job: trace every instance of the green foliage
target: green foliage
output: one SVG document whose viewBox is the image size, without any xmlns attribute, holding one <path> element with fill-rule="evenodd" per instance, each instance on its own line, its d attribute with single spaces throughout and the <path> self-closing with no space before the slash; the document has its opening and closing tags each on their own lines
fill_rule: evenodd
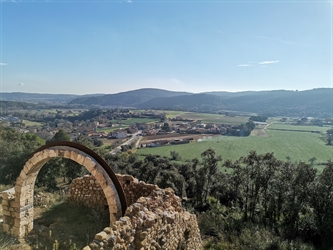
<svg viewBox="0 0 333 250">
<path fill-rule="evenodd" d="M 22 134 L 10 128 L 0 126 L 0 180 L 2 184 L 13 184 L 16 179 L 19 175 L 25 163 L 31 155 L 32 152 L 45 143 L 45 141 L 39 137 L 35 135 L 28 133 L 24 133 Z"/>
<path fill-rule="evenodd" d="M 267 122 L 265 121 L 269 118 L 266 116 L 252 116 L 248 119 L 251 121 L 263 122 Z"/>
<path fill-rule="evenodd" d="M 180 164 L 166 157 L 153 155 L 148 155 L 141 161 L 133 155 L 126 153 L 116 156 L 112 156 L 112 164 L 123 173 L 128 173 L 146 182 L 156 184 L 163 188 L 170 187 L 183 199 L 185 207 L 197 213 L 201 233 L 205 236 L 212 237 L 205 249 L 313 249 L 312 244 L 325 247 L 332 245 L 333 232 L 332 228 L 333 222 L 333 204 L 330 197 L 333 189 L 333 164 L 328 162 L 322 173 L 304 162 L 293 163 L 289 161 L 285 162 L 277 159 L 273 153 L 259 154 L 253 151 L 235 161 L 227 160 L 223 162 L 213 149 L 209 148 L 201 154 L 201 160 L 195 159 Z M 223 173 L 221 169 L 228 170 Z"/>
<path fill-rule="evenodd" d="M 60 129 L 54 136 L 51 140 L 51 142 L 62 141 L 70 141 L 70 138 L 68 134 L 62 129 Z"/>
<path fill-rule="evenodd" d="M 181 159 L 181 158 L 178 152 L 174 151 L 170 151 L 171 160 L 178 161 L 182 160 Z"/>
<path fill-rule="evenodd" d="M 333 129 L 330 129 L 326 131 L 326 140 L 328 145 L 331 145 L 333 138 Z"/>
<path fill-rule="evenodd" d="M 0 107 L 1 107 L 6 110 L 11 109 L 32 109 L 36 107 L 38 105 L 31 103 L 22 102 L 12 101 L 0 101 Z"/>
<path fill-rule="evenodd" d="M 169 125 L 169 123 L 165 122 L 162 128 L 161 127 L 162 131 L 169 132 L 171 131 L 171 129 Z"/>
<path fill-rule="evenodd" d="M 37 186 L 46 188 L 46 190 L 50 191 L 54 191 L 58 189 L 57 184 L 57 179 L 62 178 L 69 183 L 74 179 L 89 172 L 85 168 L 77 163 L 71 160 L 63 158 L 53 158 L 46 162 L 40 171 L 37 178 L 36 183 Z M 101 155 L 105 154 L 105 149 L 95 147 L 95 141 L 88 137 L 81 135 L 75 139 L 75 143 L 79 143 L 93 150 L 97 153 Z M 69 141 L 70 139 L 67 133 L 63 130 L 59 130 L 54 136 L 51 141 Z"/>
</svg>

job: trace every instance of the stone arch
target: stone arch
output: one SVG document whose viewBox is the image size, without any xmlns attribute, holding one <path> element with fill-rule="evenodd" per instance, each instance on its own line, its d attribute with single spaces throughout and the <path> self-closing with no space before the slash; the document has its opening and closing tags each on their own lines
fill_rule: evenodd
<svg viewBox="0 0 333 250">
<path fill-rule="evenodd" d="M 37 176 L 40 170 L 47 161 L 55 157 L 60 157 L 70 159 L 84 166 L 95 178 L 101 187 L 107 200 L 110 216 L 110 224 L 120 218 L 124 213 L 127 206 L 125 196 L 122 188 L 115 174 L 109 165 L 96 153 L 90 149 L 82 145 L 75 143 L 74 142 L 62 142 L 54 142 L 43 146 L 37 150 L 25 164 L 19 176 L 16 181 L 15 188 L 15 199 L 11 206 L 14 208 L 12 219 L 13 223 L 9 233 L 18 237 L 25 237 L 33 228 L 33 203 L 34 187 Z"/>
</svg>

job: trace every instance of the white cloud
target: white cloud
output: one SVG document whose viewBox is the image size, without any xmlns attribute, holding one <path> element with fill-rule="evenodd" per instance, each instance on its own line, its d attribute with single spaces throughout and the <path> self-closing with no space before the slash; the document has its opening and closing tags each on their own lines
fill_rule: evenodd
<svg viewBox="0 0 333 250">
<path fill-rule="evenodd" d="M 24 86 L 24 83 L 18 83 L 19 86 Z"/>
<path fill-rule="evenodd" d="M 245 67 L 254 66 L 250 64 L 240 64 L 236 66 L 243 67 Z"/>
<path fill-rule="evenodd" d="M 266 65 L 271 64 L 279 63 L 279 60 L 273 60 L 271 61 L 264 61 L 258 62 L 250 61 L 247 63 L 236 65 L 239 67 L 244 67 L 257 66 L 255 65 L 259 64 L 259 67 L 266 67 Z"/>
<path fill-rule="evenodd" d="M 264 61 L 257 63 L 261 65 L 270 64 L 279 63 L 279 60 L 276 60 L 272 61 Z"/>
<path fill-rule="evenodd" d="M 9 64 L 0 62 L 0 66 L 5 66 Z"/>
</svg>

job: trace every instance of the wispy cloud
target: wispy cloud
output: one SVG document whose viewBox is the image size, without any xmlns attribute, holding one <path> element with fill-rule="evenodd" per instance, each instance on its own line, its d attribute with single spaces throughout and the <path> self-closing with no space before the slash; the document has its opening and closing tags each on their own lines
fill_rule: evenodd
<svg viewBox="0 0 333 250">
<path fill-rule="evenodd" d="M 19 86 L 24 86 L 24 83 L 18 83 Z"/>
<path fill-rule="evenodd" d="M 263 61 L 259 62 L 249 61 L 249 62 L 237 65 L 239 67 L 243 67 L 258 66 L 259 64 L 259 67 L 265 67 L 270 64 L 280 63 L 279 62 L 279 60 L 273 60 L 269 61 Z"/>
<path fill-rule="evenodd" d="M 252 64 L 240 64 L 236 66 L 242 67 L 246 67 L 253 66 Z"/>
<path fill-rule="evenodd" d="M 0 66 L 5 66 L 9 64 L 0 62 Z"/>
<path fill-rule="evenodd" d="M 263 61 L 258 63 L 259 65 L 263 65 L 270 64 L 279 63 L 279 60 L 276 60 L 272 61 Z"/>
</svg>

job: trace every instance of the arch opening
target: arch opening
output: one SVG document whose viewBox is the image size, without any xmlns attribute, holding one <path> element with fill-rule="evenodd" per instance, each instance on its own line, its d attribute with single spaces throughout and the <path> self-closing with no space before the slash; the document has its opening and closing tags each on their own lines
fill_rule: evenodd
<svg viewBox="0 0 333 250">
<path fill-rule="evenodd" d="M 126 202 L 123 190 L 115 174 L 109 165 L 96 153 L 90 149 L 82 145 L 75 143 L 65 141 L 67 142 L 54 142 L 41 147 L 33 155 L 25 164 L 18 178 L 17 178 L 14 190 L 15 192 L 15 199 L 11 201 L 10 205 L 14 210 L 8 220 L 11 225 L 3 229 L 16 237 L 23 237 L 33 230 L 34 209 L 33 206 L 34 188 L 37 176 L 39 172 L 47 161 L 53 158 L 58 157 L 69 159 L 85 167 L 88 171 L 96 180 L 102 189 L 107 201 L 110 217 L 110 225 L 122 216 L 126 209 Z"/>
</svg>

